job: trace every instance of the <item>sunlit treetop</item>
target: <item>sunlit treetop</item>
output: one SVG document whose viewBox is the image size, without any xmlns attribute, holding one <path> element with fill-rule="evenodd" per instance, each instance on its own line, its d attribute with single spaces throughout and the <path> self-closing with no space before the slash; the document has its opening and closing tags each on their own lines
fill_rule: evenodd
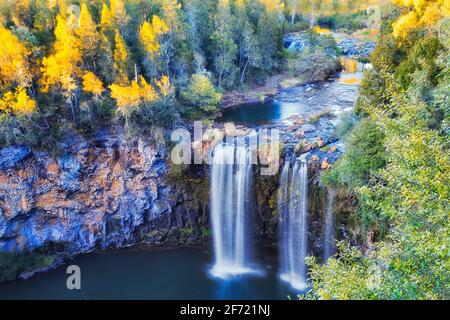
<svg viewBox="0 0 450 320">
<path fill-rule="evenodd" d="M 124 1 L 122 0 L 110 0 L 110 8 L 112 16 L 117 24 L 122 25 L 126 23 L 128 19 L 127 13 Z"/>
<path fill-rule="evenodd" d="M 157 0 L 157 1 L 161 6 L 165 21 L 167 22 L 167 24 L 172 31 L 176 31 L 178 29 L 179 25 L 179 19 L 178 12 L 181 8 L 181 4 L 176 0 Z"/>
<path fill-rule="evenodd" d="M 158 37 L 163 34 L 168 32 L 169 28 L 163 19 L 159 18 L 158 16 L 154 15 L 151 23 L 147 22 L 148 21 L 144 22 L 140 29 L 140 39 L 145 49 L 148 53 L 152 55 L 157 54 L 160 48 L 160 45 L 158 41 Z"/>
<path fill-rule="evenodd" d="M 101 16 L 101 25 L 102 29 L 106 29 L 111 28 L 113 27 L 114 21 L 112 14 L 107 4 L 103 3 L 102 7 Z"/>
<path fill-rule="evenodd" d="M 55 30 L 55 35 L 56 39 L 53 50 L 53 54 L 43 59 L 41 71 L 43 75 L 40 81 L 43 92 L 48 92 L 51 86 L 60 86 L 66 93 L 70 93 L 77 88 L 76 77 L 80 75 L 80 65 L 82 58 L 80 50 L 81 45 L 79 40 L 76 36 L 74 30 L 68 26 L 67 22 L 61 15 L 57 15 L 57 24 Z"/>
</svg>

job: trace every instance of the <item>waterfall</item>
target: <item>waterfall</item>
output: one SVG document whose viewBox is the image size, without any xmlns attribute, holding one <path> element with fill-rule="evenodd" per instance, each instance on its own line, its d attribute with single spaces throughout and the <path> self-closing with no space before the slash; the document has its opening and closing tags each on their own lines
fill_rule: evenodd
<svg viewBox="0 0 450 320">
<path fill-rule="evenodd" d="M 249 198 L 251 193 L 251 153 L 249 149 L 243 146 L 225 145 L 217 145 L 212 153 L 211 172 L 211 218 L 212 222 L 215 260 L 211 275 L 223 278 L 239 274 L 251 272 L 249 265 L 248 238 L 248 223 L 246 213 L 248 209 Z"/>
<path fill-rule="evenodd" d="M 331 189 L 328 189 L 327 196 L 327 207 L 325 221 L 324 244 L 324 261 L 334 254 L 334 217 L 333 206 L 335 195 L 335 191 Z"/>
<path fill-rule="evenodd" d="M 280 252 L 281 268 L 281 273 L 280 278 L 284 281 L 288 282 L 295 289 L 302 290 L 307 287 L 306 280 L 306 269 L 305 260 L 307 253 L 307 220 L 308 170 L 306 158 L 307 154 L 305 154 L 295 160 L 292 169 L 289 160 L 286 160 L 280 178 L 279 204 L 280 222 L 280 242 L 281 248 Z"/>
</svg>

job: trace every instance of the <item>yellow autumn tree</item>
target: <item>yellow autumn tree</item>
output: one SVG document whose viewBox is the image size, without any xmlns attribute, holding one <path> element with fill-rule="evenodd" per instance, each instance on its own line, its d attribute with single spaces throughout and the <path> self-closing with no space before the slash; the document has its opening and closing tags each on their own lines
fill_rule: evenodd
<svg viewBox="0 0 450 320">
<path fill-rule="evenodd" d="M 101 16 L 101 21 L 100 23 L 101 27 L 101 31 L 106 35 L 110 35 L 114 27 L 114 19 L 110 10 L 107 4 L 103 3 L 102 7 Z"/>
<path fill-rule="evenodd" d="M 83 57 L 84 61 L 88 63 L 88 67 L 92 68 L 95 64 L 96 56 L 97 58 L 101 38 L 97 30 L 97 27 L 90 13 L 86 4 L 82 3 L 79 17 L 78 28 L 76 29 L 76 33 L 80 40 Z"/>
<path fill-rule="evenodd" d="M 103 93 L 105 89 L 104 88 L 103 83 L 95 74 L 91 72 L 87 72 L 82 78 L 83 90 L 86 92 L 90 93 L 96 97 L 98 97 Z"/>
<path fill-rule="evenodd" d="M 179 24 L 180 26 L 178 12 L 181 8 L 181 4 L 176 0 L 157 0 L 157 2 L 161 7 L 165 21 L 167 22 L 167 25 L 171 31 L 177 32 L 179 29 Z"/>
<path fill-rule="evenodd" d="M 128 20 L 125 4 L 123 0 L 110 0 L 110 11 L 116 25 L 121 26 L 126 24 Z"/>
<path fill-rule="evenodd" d="M 31 75 L 29 69 L 29 65 L 27 61 L 27 56 L 29 53 L 25 46 L 20 41 L 12 32 L 4 27 L 0 23 L 0 84 L 10 86 L 15 84 L 23 86 L 28 86 L 31 81 Z"/>
<path fill-rule="evenodd" d="M 144 77 L 140 76 L 139 78 L 139 82 L 133 81 L 129 84 L 114 84 L 109 86 L 111 92 L 111 96 L 116 102 L 118 112 L 127 118 L 129 117 L 132 112 L 142 105 L 154 102 L 158 100 L 159 96 L 155 89 L 151 84 L 146 81 Z M 168 83 L 168 79 L 163 79 L 163 78 L 159 81 L 163 81 L 157 86 L 162 86 L 168 90 L 165 86 L 169 85 Z"/>
<path fill-rule="evenodd" d="M 129 62 L 129 53 L 125 42 L 117 29 L 115 35 L 114 63 L 114 68 L 116 75 L 116 83 L 127 83 L 129 80 L 128 76 Z"/>
<path fill-rule="evenodd" d="M 9 91 L 5 93 L 2 99 L 0 99 L 0 111 L 4 112 L 8 114 L 22 115 L 26 115 L 30 114 L 34 112 L 36 108 L 36 103 L 33 99 L 29 97 L 24 87 L 19 87 L 14 91 Z"/>
<path fill-rule="evenodd" d="M 169 95 L 173 92 L 170 82 L 169 77 L 165 75 L 162 75 L 161 79 L 155 81 L 156 86 L 159 88 L 159 93 L 160 91 L 161 96 L 165 97 Z"/>
<path fill-rule="evenodd" d="M 438 21 L 443 18 L 450 16 L 450 1 L 446 0 L 393 0 L 393 2 L 402 7 L 409 8 L 410 11 L 399 17 L 393 25 L 393 36 L 400 39 L 406 39 L 411 31 L 419 27 L 427 27 L 436 26 Z"/>
<path fill-rule="evenodd" d="M 64 18 L 58 14 L 56 27 L 54 32 L 56 39 L 53 49 L 53 54 L 43 59 L 41 71 L 42 71 L 42 77 L 40 81 L 43 92 L 49 92 L 50 87 L 55 86 L 60 86 L 66 95 L 70 95 L 77 87 L 76 77 L 80 75 L 80 65 L 82 57 L 80 50 L 81 45 L 73 29 L 69 28 Z"/>
<path fill-rule="evenodd" d="M 139 35 L 142 44 L 147 52 L 150 56 L 156 55 L 160 51 L 159 36 L 160 36 L 169 31 L 169 27 L 167 25 L 164 20 L 155 15 L 154 15 L 151 23 L 147 22 L 148 21 L 144 22 L 140 29 Z"/>
</svg>

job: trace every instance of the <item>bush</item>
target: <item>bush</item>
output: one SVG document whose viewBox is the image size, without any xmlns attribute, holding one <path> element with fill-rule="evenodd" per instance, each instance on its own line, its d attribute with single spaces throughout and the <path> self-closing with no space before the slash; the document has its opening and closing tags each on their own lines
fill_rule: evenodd
<svg viewBox="0 0 450 320">
<path fill-rule="evenodd" d="M 373 175 L 380 169 L 384 167 L 386 163 L 385 156 L 385 150 L 383 144 L 383 134 L 376 126 L 367 119 L 363 119 L 353 128 L 345 139 L 347 147 L 343 157 L 337 162 L 336 167 L 332 169 L 330 174 L 333 175 L 333 180 L 338 182 L 338 184 L 352 188 L 356 188 L 364 185 L 368 183 Z"/>
<path fill-rule="evenodd" d="M 326 80 L 329 76 L 334 74 L 338 67 L 337 60 L 334 58 L 326 54 L 323 50 L 317 49 L 306 49 L 299 53 L 295 59 L 289 59 L 287 64 L 288 70 L 292 75 L 300 78 L 306 82 L 313 82 L 322 81 Z"/>
<path fill-rule="evenodd" d="M 27 253 L 5 252 L 0 252 L 0 283 L 2 282 L 15 280 L 21 273 L 28 272 L 32 271 L 38 268 L 41 268 L 51 266 L 54 262 L 57 256 L 55 255 L 47 255 L 43 253 L 37 252 Z"/>
<path fill-rule="evenodd" d="M 209 117 L 215 116 L 216 109 L 218 104 L 221 100 L 222 94 L 216 91 L 216 90 L 207 76 L 203 74 L 193 74 L 190 80 L 187 88 L 181 92 L 181 97 L 186 106 L 186 112 L 190 115 L 196 117 L 200 115 L 205 115 Z"/>
</svg>

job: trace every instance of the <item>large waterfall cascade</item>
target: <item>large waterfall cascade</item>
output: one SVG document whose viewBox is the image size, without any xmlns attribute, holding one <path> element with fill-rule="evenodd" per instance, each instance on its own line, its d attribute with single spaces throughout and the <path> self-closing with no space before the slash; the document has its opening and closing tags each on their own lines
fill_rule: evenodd
<svg viewBox="0 0 450 320">
<path fill-rule="evenodd" d="M 331 189 L 328 189 L 327 196 L 327 206 L 325 220 L 324 243 L 324 261 L 325 261 L 334 254 L 335 249 L 334 246 L 334 205 L 335 191 Z"/>
<path fill-rule="evenodd" d="M 212 155 L 211 168 L 211 217 L 212 221 L 215 262 L 210 274 L 217 277 L 224 278 L 236 275 L 252 272 L 250 265 L 249 230 L 249 196 L 251 192 L 251 179 L 252 167 L 251 162 L 252 150 L 244 146 L 232 144 L 222 144 L 215 147 Z"/>
<path fill-rule="evenodd" d="M 303 154 L 292 162 L 286 159 L 280 178 L 279 204 L 280 222 L 280 251 L 281 271 L 280 278 L 284 281 L 288 282 L 292 287 L 299 290 L 303 290 L 307 288 L 306 277 L 306 269 L 305 260 L 307 253 L 308 213 L 308 204 L 307 200 L 308 190 L 308 177 L 307 154 Z"/>
</svg>

